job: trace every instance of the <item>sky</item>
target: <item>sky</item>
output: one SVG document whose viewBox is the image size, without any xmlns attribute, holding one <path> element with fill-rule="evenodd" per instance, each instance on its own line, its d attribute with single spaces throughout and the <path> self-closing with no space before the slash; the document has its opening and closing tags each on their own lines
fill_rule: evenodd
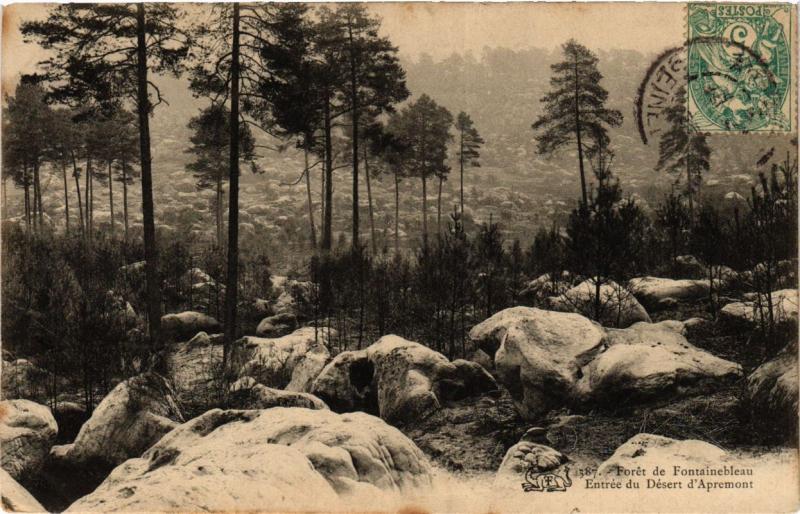
<svg viewBox="0 0 800 514">
<path fill-rule="evenodd" d="M 398 47 L 403 58 L 415 59 L 424 52 L 436 59 L 442 59 L 455 52 L 464 53 L 468 51 L 479 57 L 484 47 L 504 47 L 516 50 L 533 47 L 554 48 L 572 37 L 592 49 L 635 49 L 645 53 L 657 53 L 680 44 L 684 33 L 685 3 L 526 3 L 410 3 L 370 3 L 370 9 L 382 18 L 382 31 Z M 4 90 L 15 85 L 19 74 L 34 71 L 36 63 L 46 55 L 36 45 L 23 43 L 18 27 L 22 20 L 43 17 L 48 4 L 16 4 L 3 9 L 3 34 L 2 69 Z"/>
</svg>

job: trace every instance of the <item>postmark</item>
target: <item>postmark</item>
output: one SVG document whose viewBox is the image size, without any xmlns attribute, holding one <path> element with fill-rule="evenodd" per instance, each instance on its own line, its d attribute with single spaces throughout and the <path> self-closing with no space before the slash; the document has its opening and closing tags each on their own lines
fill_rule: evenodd
<svg viewBox="0 0 800 514">
<path fill-rule="evenodd" d="M 688 41 L 686 71 L 688 85 L 687 106 L 692 122 L 702 132 L 791 132 L 793 127 L 792 96 L 792 83 L 796 73 L 792 59 L 792 7 L 784 4 L 721 4 L 689 4 L 687 11 Z"/>
</svg>

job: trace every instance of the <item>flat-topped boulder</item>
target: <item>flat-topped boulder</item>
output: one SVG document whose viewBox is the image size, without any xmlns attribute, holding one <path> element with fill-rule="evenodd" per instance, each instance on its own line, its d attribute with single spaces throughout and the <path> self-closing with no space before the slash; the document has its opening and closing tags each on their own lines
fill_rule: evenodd
<svg viewBox="0 0 800 514">
<path fill-rule="evenodd" d="M 763 314 L 767 318 L 769 302 L 766 295 L 754 295 L 750 301 L 732 302 L 722 307 L 719 313 L 720 321 L 735 326 L 752 327 L 760 322 Z M 800 303 L 797 289 L 784 289 L 772 292 L 771 296 L 773 316 L 776 323 L 797 323 L 798 317 L 798 307 Z"/>
<path fill-rule="evenodd" d="M 678 466 L 682 468 L 689 468 L 702 469 L 709 466 L 719 466 L 721 460 L 725 458 L 727 454 L 724 450 L 707 442 L 696 440 L 678 440 L 656 435 L 644 433 L 639 433 L 617 448 L 613 455 L 599 466 L 597 473 L 597 477 L 628 479 L 625 472 L 642 468 L 648 470 L 653 469 L 657 466 L 664 466 L 667 462 L 669 467 Z"/>
<path fill-rule="evenodd" d="M 265 386 L 300 392 L 310 392 L 311 384 L 330 359 L 330 354 L 327 348 L 327 342 L 336 333 L 323 328 L 304 327 L 282 337 L 274 338 L 264 338 L 248 336 L 236 341 L 231 350 L 231 364 L 240 377 L 249 376 Z"/>
<path fill-rule="evenodd" d="M 164 337 L 174 340 L 187 340 L 197 334 L 198 332 L 217 333 L 221 332 L 221 325 L 216 319 L 203 313 L 194 311 L 187 311 L 183 312 L 167 314 L 161 317 L 161 327 Z"/>
<path fill-rule="evenodd" d="M 70 506 L 69 511 L 163 511 L 167 506 L 176 511 L 277 510 L 329 510 L 352 494 L 408 491 L 418 487 L 431 487 L 431 468 L 422 452 L 404 435 L 378 418 L 362 413 L 336 414 L 330 411 L 279 407 L 266 410 L 212 410 L 182 425 L 164 437 L 140 458 L 132 459 L 120 466 L 92 493 Z"/>
<path fill-rule="evenodd" d="M 612 404 L 628 403 L 699 394 L 734 381 L 742 376 L 742 369 L 740 365 L 717 357 L 690 344 L 682 334 L 683 328 L 679 322 L 667 321 L 660 323 L 638 323 L 626 329 L 608 329 L 604 342 L 605 348 L 581 369 L 583 375 L 578 386 L 585 399 L 593 403 Z"/>
<path fill-rule="evenodd" d="M 651 322 L 649 315 L 630 290 L 612 281 L 605 282 L 600 285 L 598 302 L 596 283 L 592 278 L 584 281 L 560 295 L 548 298 L 546 304 L 551 309 L 564 312 L 575 312 L 596 320 L 604 326 L 623 328 L 637 322 Z"/>
<path fill-rule="evenodd" d="M 52 456 L 70 465 L 97 465 L 113 467 L 130 458 L 139 456 L 165 434 L 183 422 L 183 416 L 174 398 L 174 393 L 166 379 L 152 372 L 148 372 L 119 383 L 101 402 L 95 409 L 89 419 L 81 428 L 73 444 L 53 447 Z"/>
<path fill-rule="evenodd" d="M 311 394 L 272 388 L 260 384 L 250 377 L 243 377 L 230 386 L 229 405 L 234 408 L 245 409 L 266 409 L 274 407 L 301 407 L 311 409 L 328 409 L 327 405 L 323 401 Z"/>
<path fill-rule="evenodd" d="M 523 417 L 534 419 L 552 409 L 570 403 L 577 395 L 577 383 L 581 376 L 581 369 L 600 349 L 605 332 L 598 324 L 578 314 L 551 311 L 527 307 L 515 307 L 501 311 L 474 327 L 470 333 L 470 338 L 475 341 L 500 345 L 494 357 L 497 377 L 510 392 Z"/>
<path fill-rule="evenodd" d="M 2 469 L 16 480 L 23 481 L 33 478 L 40 470 L 55 440 L 58 430 L 57 424 L 49 408 L 43 405 L 24 399 L 0 401 L 0 441 Z"/>
<path fill-rule="evenodd" d="M 384 419 L 391 422 L 407 422 L 428 415 L 441 407 L 441 403 L 480 394 L 496 388 L 494 380 L 482 366 L 472 362 L 461 360 L 450 362 L 445 356 L 422 345 L 394 335 L 386 335 L 364 350 L 340 353 L 327 365 L 313 383 L 311 392 L 322 399 L 334 410 L 345 411 L 360 409 L 378 414 Z"/>
<path fill-rule="evenodd" d="M 707 280 L 691 279 L 674 279 L 649 276 L 631 279 L 629 283 L 629 287 L 639 301 L 649 309 L 655 310 L 669 306 L 674 301 L 693 301 L 707 297 L 709 293 L 709 284 Z"/>
</svg>

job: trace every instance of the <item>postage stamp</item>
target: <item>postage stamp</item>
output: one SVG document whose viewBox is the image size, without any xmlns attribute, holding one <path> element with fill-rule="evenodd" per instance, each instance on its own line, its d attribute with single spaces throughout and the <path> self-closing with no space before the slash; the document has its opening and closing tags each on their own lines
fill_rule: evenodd
<svg viewBox="0 0 800 514">
<path fill-rule="evenodd" d="M 795 65 L 792 61 L 792 6 L 785 4 L 701 4 L 688 4 L 687 21 L 689 46 L 687 68 L 689 91 L 687 96 L 689 113 L 697 129 L 706 132 L 791 132 L 793 123 L 792 83 L 796 74 Z"/>
</svg>

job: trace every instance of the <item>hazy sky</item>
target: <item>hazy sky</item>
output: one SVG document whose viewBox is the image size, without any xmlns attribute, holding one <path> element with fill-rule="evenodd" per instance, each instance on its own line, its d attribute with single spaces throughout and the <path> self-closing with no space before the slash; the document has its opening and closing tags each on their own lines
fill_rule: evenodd
<svg viewBox="0 0 800 514">
<path fill-rule="evenodd" d="M 472 51 L 478 58 L 484 46 L 516 49 L 535 47 L 552 48 L 571 38 L 575 38 L 592 49 L 636 49 L 646 53 L 655 52 L 680 44 L 684 30 L 684 3 L 623 3 L 372 3 L 370 8 L 383 18 L 383 31 L 400 49 L 402 56 L 414 58 L 424 52 L 441 59 L 455 52 Z M 3 10 L 3 85 L 14 84 L 19 73 L 33 71 L 35 64 L 45 55 L 34 45 L 24 45 L 18 29 L 21 20 L 44 16 L 46 4 L 17 4 Z"/>
</svg>

